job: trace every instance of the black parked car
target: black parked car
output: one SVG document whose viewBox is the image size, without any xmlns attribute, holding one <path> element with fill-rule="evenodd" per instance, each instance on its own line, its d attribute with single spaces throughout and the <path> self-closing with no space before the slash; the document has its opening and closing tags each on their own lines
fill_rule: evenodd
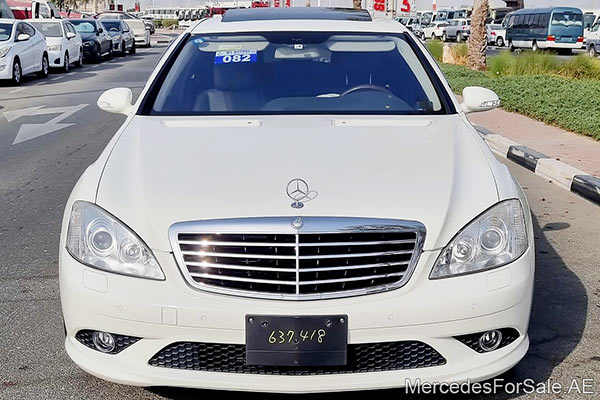
<svg viewBox="0 0 600 400">
<path fill-rule="evenodd" d="M 103 28 L 99 21 L 92 19 L 75 19 L 70 20 L 82 37 L 83 45 L 83 53 L 85 58 L 90 58 L 95 62 L 100 62 L 104 56 L 112 57 L 113 53 L 113 42 L 112 38 Z"/>
<path fill-rule="evenodd" d="M 125 56 L 128 51 L 131 54 L 135 54 L 136 50 L 135 45 L 135 40 L 132 31 L 129 26 L 125 21 L 116 19 L 114 20 L 102 19 L 101 24 L 105 31 L 111 36 L 113 43 L 113 52 Z"/>
</svg>

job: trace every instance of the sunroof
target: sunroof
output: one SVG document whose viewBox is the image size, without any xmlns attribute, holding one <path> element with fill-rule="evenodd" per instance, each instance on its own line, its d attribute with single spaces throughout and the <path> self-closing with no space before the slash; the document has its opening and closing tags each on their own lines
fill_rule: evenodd
<svg viewBox="0 0 600 400">
<path fill-rule="evenodd" d="M 223 22 L 257 21 L 266 20 L 335 20 L 358 21 L 372 21 L 371 16 L 368 11 L 363 9 L 359 10 L 354 9 L 336 8 L 302 7 L 291 7 L 287 8 L 266 8 L 232 9 L 227 10 L 222 19 Z"/>
</svg>

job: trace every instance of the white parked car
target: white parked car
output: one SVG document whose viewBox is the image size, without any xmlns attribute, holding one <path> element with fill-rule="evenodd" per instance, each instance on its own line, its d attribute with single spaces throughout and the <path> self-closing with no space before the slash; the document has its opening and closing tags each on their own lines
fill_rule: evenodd
<svg viewBox="0 0 600 400">
<path fill-rule="evenodd" d="M 28 21 L 40 32 L 45 36 L 47 45 L 50 65 L 52 67 L 63 68 L 65 72 L 69 72 L 72 63 L 79 67 L 83 66 L 83 49 L 82 38 L 75 28 L 68 20 L 60 19 L 33 19 Z"/>
<path fill-rule="evenodd" d="M 487 40 L 488 44 L 497 46 L 502 47 L 506 44 L 506 29 L 500 24 L 486 24 L 486 30 Z"/>
<path fill-rule="evenodd" d="M 44 36 L 28 23 L 19 20 L 9 19 L 0 19 L 0 80 L 10 80 L 16 85 L 20 84 L 23 76 L 32 73 L 37 73 L 41 77 L 47 77 L 49 69 L 49 62 L 46 44 Z"/>
<path fill-rule="evenodd" d="M 128 117 L 98 159 L 82 174 L 66 205 L 60 243 L 59 275 L 68 354 L 83 370 L 104 379 L 125 384 L 294 393 L 389 388 L 424 382 L 480 381 L 497 375 L 516 365 L 529 349 L 528 326 L 534 283 L 534 236 L 528 201 L 510 172 L 494 156 L 464 115 L 489 110 L 499 105 L 498 96 L 485 88 L 467 87 L 459 104 L 430 53 L 403 26 L 389 19 L 373 19 L 366 11 L 311 8 L 274 8 L 261 10 L 234 10 L 194 25 L 169 47 L 135 104 L 129 88 L 114 88 L 99 96 L 99 108 Z"/>
<path fill-rule="evenodd" d="M 129 26 L 133 32 L 135 40 L 136 46 L 147 47 L 151 47 L 151 34 L 149 29 L 142 20 L 136 19 L 123 19 Z"/>
<path fill-rule="evenodd" d="M 445 21 L 436 21 L 423 28 L 423 34 L 424 38 L 429 39 L 441 39 L 443 35 L 445 28 L 449 26 L 449 22 Z"/>
</svg>

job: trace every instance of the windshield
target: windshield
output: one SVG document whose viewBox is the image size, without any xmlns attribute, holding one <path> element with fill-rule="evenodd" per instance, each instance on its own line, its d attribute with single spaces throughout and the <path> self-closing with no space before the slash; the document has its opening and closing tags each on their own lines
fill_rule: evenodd
<svg viewBox="0 0 600 400">
<path fill-rule="evenodd" d="M 589 27 L 593 25 L 596 19 L 596 15 L 591 14 L 587 14 L 585 15 L 584 16 L 584 21 L 585 27 Z"/>
<path fill-rule="evenodd" d="M 141 30 L 145 30 L 145 25 L 143 21 L 139 20 L 127 20 L 128 25 L 134 30 L 138 31 Z"/>
<path fill-rule="evenodd" d="M 5 23 L 0 23 L 0 41 L 6 41 L 10 39 L 12 31 L 13 24 Z"/>
<path fill-rule="evenodd" d="M 71 21 L 75 26 L 76 31 L 80 33 L 93 33 L 96 31 L 95 24 L 85 21 Z"/>
<path fill-rule="evenodd" d="M 45 37 L 62 37 L 63 35 L 62 31 L 62 27 L 60 23 L 52 22 L 31 22 L 31 24 L 35 26 Z"/>
<path fill-rule="evenodd" d="M 119 21 L 103 21 L 102 24 L 108 32 L 120 32 L 121 30 L 121 25 Z"/>
<path fill-rule="evenodd" d="M 442 105 L 430 77 L 403 34 L 348 34 L 313 32 L 308 33 L 286 32 L 272 32 L 264 34 L 191 36 L 172 65 L 157 93 L 152 110 L 154 114 L 192 115 L 197 114 L 303 114 L 334 114 L 338 113 L 363 114 L 430 114 L 442 111 Z"/>
</svg>

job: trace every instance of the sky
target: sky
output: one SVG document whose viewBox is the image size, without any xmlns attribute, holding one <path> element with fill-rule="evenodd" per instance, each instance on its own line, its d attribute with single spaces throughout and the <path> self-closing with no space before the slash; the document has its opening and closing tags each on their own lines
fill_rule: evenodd
<svg viewBox="0 0 600 400">
<path fill-rule="evenodd" d="M 584 9 L 600 9 L 600 0 L 525 0 L 526 7 L 553 6 L 569 6 L 578 7 Z M 175 7 L 179 7 L 195 6 L 204 4 L 205 0 L 140 0 L 142 8 L 153 7 L 168 7 L 171 5 Z M 437 0 L 438 8 L 443 7 L 455 7 L 469 5 L 473 6 L 473 0 Z M 328 6 L 331 2 L 334 6 L 347 7 L 351 6 L 353 0 L 321 0 L 322 6 Z M 431 9 L 432 0 L 416 0 L 417 9 Z M 493 6 L 505 6 L 504 2 L 500 0 L 489 0 Z M 306 4 L 306 0 L 292 0 L 293 5 L 298 6 Z M 126 4 L 133 4 L 133 0 L 124 0 Z M 316 5 L 318 0 L 311 0 L 313 5 Z M 118 2 L 124 1 L 122 0 L 115 0 Z"/>
</svg>

